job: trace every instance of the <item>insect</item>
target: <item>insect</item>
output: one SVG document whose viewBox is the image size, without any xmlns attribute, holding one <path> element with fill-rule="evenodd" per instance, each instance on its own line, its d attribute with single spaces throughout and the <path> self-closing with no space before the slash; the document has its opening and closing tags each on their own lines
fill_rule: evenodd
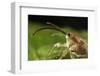
<svg viewBox="0 0 100 76">
<path fill-rule="evenodd" d="M 64 48 L 66 49 L 62 50 L 62 54 L 60 55 L 59 59 L 63 59 L 69 52 L 70 56 L 71 59 L 76 58 L 81 58 L 88 57 L 87 51 L 88 51 L 87 47 L 88 48 L 86 41 L 81 38 L 74 33 L 70 32 L 66 33 L 66 32 L 56 25 L 50 22 L 46 22 L 46 24 L 51 25 L 53 26 L 51 27 L 52 26 L 48 27 L 43 27 L 36 30 L 33 34 L 33 37 L 37 32 L 47 29 L 51 29 L 61 32 L 64 36 L 66 41 L 64 41 L 66 42 L 62 44 L 58 42 L 54 44 L 54 45 L 51 49 L 52 52 L 53 48 L 65 47 Z"/>
</svg>

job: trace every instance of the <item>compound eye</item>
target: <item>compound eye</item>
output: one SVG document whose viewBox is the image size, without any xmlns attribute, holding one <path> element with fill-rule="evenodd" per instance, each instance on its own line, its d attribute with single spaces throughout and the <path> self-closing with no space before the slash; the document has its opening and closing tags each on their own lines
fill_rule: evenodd
<svg viewBox="0 0 100 76">
<path fill-rule="evenodd" d="M 69 32 L 68 34 L 69 38 L 71 34 Z"/>
</svg>

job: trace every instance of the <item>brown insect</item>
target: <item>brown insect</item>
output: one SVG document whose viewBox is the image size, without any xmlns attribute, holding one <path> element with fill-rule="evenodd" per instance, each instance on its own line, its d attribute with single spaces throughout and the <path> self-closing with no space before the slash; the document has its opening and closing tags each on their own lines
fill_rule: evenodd
<svg viewBox="0 0 100 76">
<path fill-rule="evenodd" d="M 74 52 L 78 55 L 76 56 L 83 57 L 87 57 L 88 46 L 87 45 L 86 41 L 81 38 L 75 34 L 70 32 L 69 34 L 68 32 L 69 41 L 70 45 L 69 46 L 69 50 L 71 50 L 71 52 Z"/>
</svg>

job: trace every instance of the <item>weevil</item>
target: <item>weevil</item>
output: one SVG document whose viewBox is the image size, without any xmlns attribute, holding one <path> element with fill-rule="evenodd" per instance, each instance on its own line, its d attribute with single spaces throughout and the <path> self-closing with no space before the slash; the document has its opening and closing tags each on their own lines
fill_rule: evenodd
<svg viewBox="0 0 100 76">
<path fill-rule="evenodd" d="M 66 32 L 56 25 L 50 22 L 46 22 L 46 24 L 51 25 L 53 26 L 51 27 L 52 26 L 48 27 L 43 27 L 38 29 L 34 32 L 33 33 L 33 37 L 37 32 L 47 29 L 51 29 L 61 32 L 64 36 L 66 41 L 64 41 L 66 42 L 62 44 L 58 42 L 54 44 L 55 45 L 51 48 L 56 48 L 63 47 L 66 49 L 62 50 L 62 53 L 60 57 L 59 58 L 59 59 L 63 59 L 68 53 L 70 53 L 70 57 L 71 59 L 76 58 L 83 58 L 81 57 L 85 58 L 83 57 L 88 57 L 88 53 L 87 55 L 88 51 L 88 48 L 87 50 L 88 46 L 85 40 L 78 36 L 74 33 L 70 32 L 66 33 Z"/>
</svg>

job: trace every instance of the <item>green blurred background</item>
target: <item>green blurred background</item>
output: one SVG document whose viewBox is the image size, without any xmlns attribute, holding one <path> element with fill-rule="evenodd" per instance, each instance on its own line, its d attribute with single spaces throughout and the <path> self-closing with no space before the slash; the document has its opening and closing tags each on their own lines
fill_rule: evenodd
<svg viewBox="0 0 100 76">
<path fill-rule="evenodd" d="M 67 33 L 68 32 L 73 32 L 77 34 L 79 35 L 77 36 L 79 36 L 87 41 L 88 39 L 88 18 L 86 17 L 70 17 L 66 16 L 68 17 L 60 16 L 51 16 L 35 15 L 28 15 L 28 59 L 29 61 L 36 60 L 48 60 L 59 59 L 60 56 L 62 52 L 63 49 L 64 51 L 64 48 L 56 48 L 52 50 L 52 48 L 56 42 L 57 44 L 58 42 L 63 44 L 64 42 L 65 44 L 65 38 L 63 34 L 61 32 L 49 29 L 43 30 L 37 33 L 33 36 L 33 34 L 37 29 L 48 26 L 50 27 L 54 27 L 53 26 L 47 25 L 46 22 L 51 22 L 55 24 L 62 29 Z M 70 59 L 70 57 L 68 53 L 63 59 Z"/>
</svg>

